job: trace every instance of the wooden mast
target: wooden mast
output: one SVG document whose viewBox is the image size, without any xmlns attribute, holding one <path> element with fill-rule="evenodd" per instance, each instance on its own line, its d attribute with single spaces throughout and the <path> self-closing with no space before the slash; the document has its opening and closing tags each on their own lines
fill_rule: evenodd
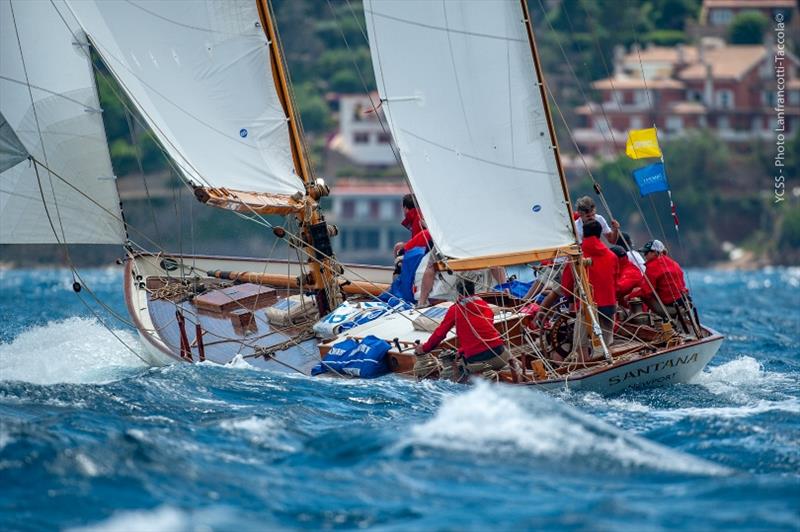
<svg viewBox="0 0 800 532">
<path fill-rule="evenodd" d="M 556 165 L 558 170 L 562 191 L 572 227 L 577 242 L 577 230 L 565 175 L 560 158 L 557 138 L 549 107 L 546 87 L 532 26 L 527 0 L 520 0 L 523 16 L 533 60 L 546 119 L 555 157 Z M 578 251 L 578 259 L 575 264 L 577 276 L 581 286 L 586 302 L 581 308 L 588 324 L 597 324 L 597 314 L 591 287 L 588 282 L 588 273 L 582 257 L 582 252 Z M 595 333 L 595 328 L 591 327 L 592 343 L 595 349 L 601 348 L 607 360 L 612 360 L 605 343 Z"/>
<path fill-rule="evenodd" d="M 316 203 L 312 201 L 312 192 L 315 184 L 302 139 L 302 135 L 299 119 L 290 93 L 288 76 L 283 63 L 282 55 L 268 0 L 256 0 L 259 16 L 268 41 L 272 71 L 278 95 L 287 118 L 292 156 L 296 173 L 300 176 L 306 188 L 306 205 L 297 215 L 303 229 L 303 239 L 306 245 L 304 250 L 307 255 L 312 278 L 310 283 L 317 293 L 317 302 L 321 314 L 325 314 L 339 302 L 339 293 L 329 293 L 329 288 L 335 288 L 335 274 L 328 255 L 321 257 L 315 248 L 310 227 L 323 221 Z"/>
</svg>

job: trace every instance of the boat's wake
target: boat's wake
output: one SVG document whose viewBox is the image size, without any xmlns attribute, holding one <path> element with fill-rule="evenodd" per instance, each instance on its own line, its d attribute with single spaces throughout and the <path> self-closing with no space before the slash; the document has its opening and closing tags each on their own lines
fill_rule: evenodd
<svg viewBox="0 0 800 532">
<path fill-rule="evenodd" d="M 677 473 L 700 474 L 725 474 L 730 472 L 727 468 L 662 446 L 609 425 L 541 392 L 480 384 L 463 394 L 447 397 L 432 419 L 412 427 L 409 444 L 468 453 L 489 453 L 496 455 L 525 453 L 543 458 L 553 463 L 565 463 L 615 469 L 654 469 Z"/>
<path fill-rule="evenodd" d="M 75 317 L 61 321 L 51 322 L 45 325 L 34 327 L 20 334 L 10 343 L 0 343 L 0 380 L 29 382 L 35 384 L 78 383 L 101 383 L 113 381 L 130 374 L 131 369 L 142 369 L 147 365 L 119 340 L 141 353 L 141 347 L 136 337 L 128 331 L 116 330 L 113 334 L 95 319 Z"/>
</svg>

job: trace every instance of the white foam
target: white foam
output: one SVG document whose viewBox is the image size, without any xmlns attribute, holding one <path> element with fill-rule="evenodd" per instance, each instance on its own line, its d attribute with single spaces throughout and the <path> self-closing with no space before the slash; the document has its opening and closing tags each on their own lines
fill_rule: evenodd
<svg viewBox="0 0 800 532">
<path fill-rule="evenodd" d="M 683 453 L 672 450 L 618 429 L 578 411 L 563 403 L 541 393 L 530 390 L 516 390 L 481 383 L 463 394 L 447 397 L 431 420 L 412 428 L 409 443 L 465 452 L 489 453 L 522 451 L 560 462 L 577 457 L 602 461 L 611 460 L 626 467 L 633 466 L 696 474 L 720 474 L 728 472 L 725 468 Z"/>
<path fill-rule="evenodd" d="M 74 317 L 33 328 L 22 333 L 9 343 L 0 343 L 0 380 L 16 380 L 39 384 L 72 383 L 99 383 L 112 381 L 118 378 L 121 369 L 146 367 L 144 362 L 135 355 L 96 319 Z M 136 351 L 141 351 L 140 344 L 134 335 L 127 331 L 119 330 L 113 332 Z"/>
<path fill-rule="evenodd" d="M 282 425 L 273 419 L 270 418 L 254 416 L 247 418 L 224 420 L 220 423 L 220 427 L 229 432 L 241 434 L 249 441 L 254 444 L 267 446 L 280 451 L 291 452 L 295 451 L 295 448 L 285 443 L 280 441 L 280 436 L 284 433 Z"/>
<path fill-rule="evenodd" d="M 186 511 L 166 505 L 150 510 L 118 511 L 105 521 L 83 527 L 68 529 L 72 532 L 120 532 L 143 531 L 174 532 L 193 532 L 201 530 L 211 530 L 217 527 L 224 527 L 226 522 L 230 523 L 230 512 L 222 508 L 203 509 L 194 511 Z"/>
<path fill-rule="evenodd" d="M 723 395 L 742 402 L 746 402 L 752 398 L 754 394 L 759 394 L 767 391 L 780 393 L 792 380 L 790 376 L 775 372 L 767 372 L 755 358 L 748 356 L 741 356 L 733 360 L 720 365 L 708 368 L 694 377 L 690 383 L 701 385 L 716 395 Z"/>
</svg>

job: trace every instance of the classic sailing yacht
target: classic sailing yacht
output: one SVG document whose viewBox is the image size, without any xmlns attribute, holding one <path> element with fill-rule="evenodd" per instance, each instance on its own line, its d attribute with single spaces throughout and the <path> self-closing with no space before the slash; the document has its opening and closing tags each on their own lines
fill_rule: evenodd
<svg viewBox="0 0 800 532">
<path fill-rule="evenodd" d="M 125 244 L 124 289 L 129 312 L 153 363 L 208 360 L 224 364 L 239 356 L 251 364 L 305 373 L 335 341 L 319 346 L 307 325 L 343 301 L 371 300 L 390 285 L 390 269 L 338 264 L 329 242 L 336 230 L 327 224 L 317 204 L 328 188 L 311 173 L 270 7 L 265 0 L 160 2 L 156 3 L 55 0 L 51 3 L 2 0 L 0 122 L 0 243 Z M 367 26 L 383 108 L 441 259 L 439 268 L 454 272 L 554 258 L 567 260 L 585 280 L 576 238 L 525 1 L 413 2 L 365 1 Z M 263 214 L 287 215 L 287 226 L 272 229 L 298 251 L 298 261 L 194 256 L 143 251 L 135 242 L 141 238 L 123 220 L 106 145 L 88 49 L 92 45 L 201 202 L 267 223 Z M 545 386 L 575 385 L 613 392 L 629 386 L 682 381 L 701 371 L 719 347 L 723 337 L 705 328 L 693 338 L 637 325 L 624 349 L 602 348 L 607 360 L 590 368 L 546 367 L 544 374 L 527 372 L 553 348 L 547 332 L 530 333 L 516 304 L 499 299 L 498 324 L 523 368 L 522 374 L 500 373 L 499 379 Z M 395 312 L 344 333 L 354 339 L 370 334 L 395 342 L 389 357 L 396 373 L 413 374 L 416 360 L 406 347 L 430 334 L 411 327 L 420 311 Z M 590 303 L 590 291 L 584 281 L 581 295 Z"/>
<path fill-rule="evenodd" d="M 520 306 L 495 297 L 500 309 L 495 321 L 523 372 L 506 371 L 493 376 L 501 380 L 547 387 L 569 386 L 611 393 L 633 386 L 684 382 L 702 370 L 720 347 L 723 337 L 707 328 L 680 335 L 667 323 L 644 322 L 641 315 L 631 316 L 618 330 L 626 341 L 607 347 L 602 339 L 577 240 L 567 187 L 560 160 L 526 0 L 450 2 L 391 0 L 365 0 L 364 7 L 374 68 L 383 111 L 438 252 L 438 269 L 453 272 L 523 264 L 543 260 L 565 261 L 579 279 L 577 299 L 581 299 L 586 321 L 592 324 L 595 353 L 603 352 L 603 360 L 589 365 L 550 365 L 547 355 L 564 341 L 559 320 L 548 328 L 530 329 Z M 426 328 L 414 327 L 411 312 L 405 320 L 390 315 L 348 331 L 342 336 L 394 339 L 395 349 L 389 353 L 392 368 L 395 372 L 437 377 L 447 370 L 437 359 L 422 365 L 409 346 L 430 336 Z"/>
</svg>

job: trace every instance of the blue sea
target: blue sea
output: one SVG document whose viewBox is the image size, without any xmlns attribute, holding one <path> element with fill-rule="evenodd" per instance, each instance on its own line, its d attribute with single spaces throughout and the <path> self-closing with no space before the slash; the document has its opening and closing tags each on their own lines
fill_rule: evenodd
<svg viewBox="0 0 800 532">
<path fill-rule="evenodd" d="M 719 354 L 694 382 L 610 397 L 566 391 L 551 394 L 503 385 L 464 386 L 446 382 L 416 382 L 390 377 L 369 381 L 320 379 L 235 366 L 205 364 L 150 368 L 136 356 L 142 348 L 132 330 L 92 302 L 86 289 L 76 296 L 67 270 L 3 270 L 0 278 L 0 530 L 180 531 L 330 529 L 425 530 L 800 530 L 800 267 L 749 272 L 691 271 L 690 283 L 703 320 L 728 336 Z M 82 270 L 84 283 L 115 312 L 125 316 L 120 269 Z"/>
</svg>

